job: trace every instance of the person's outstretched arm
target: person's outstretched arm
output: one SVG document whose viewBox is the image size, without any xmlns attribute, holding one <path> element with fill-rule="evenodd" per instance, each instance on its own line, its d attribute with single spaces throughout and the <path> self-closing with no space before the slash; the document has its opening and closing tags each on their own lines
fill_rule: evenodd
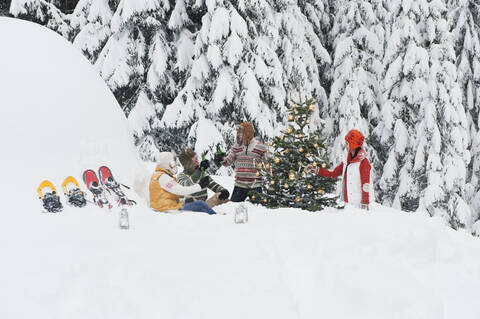
<svg viewBox="0 0 480 319">
<path fill-rule="evenodd" d="M 166 174 L 164 174 L 159 177 L 158 182 L 161 187 L 167 191 L 173 194 L 177 195 L 184 196 L 197 192 L 201 191 L 202 187 L 198 184 L 197 184 L 190 186 L 183 186 L 179 184 L 171 177 Z"/>
<path fill-rule="evenodd" d="M 333 171 L 329 171 L 329 170 L 318 167 L 317 170 L 316 174 L 319 176 L 331 178 L 336 178 L 342 175 L 343 169 L 343 162 L 337 166 Z"/>
<path fill-rule="evenodd" d="M 229 166 L 233 164 L 236 158 L 236 154 L 235 150 L 236 148 L 242 150 L 242 148 L 240 148 L 233 146 L 226 158 L 221 162 L 221 165 L 225 166 Z"/>
</svg>

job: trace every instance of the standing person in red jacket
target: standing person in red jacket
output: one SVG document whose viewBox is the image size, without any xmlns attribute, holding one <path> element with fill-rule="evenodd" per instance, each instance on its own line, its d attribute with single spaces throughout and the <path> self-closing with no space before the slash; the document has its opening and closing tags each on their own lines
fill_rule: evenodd
<svg viewBox="0 0 480 319">
<path fill-rule="evenodd" d="M 354 205 L 359 206 L 363 209 L 369 210 L 369 205 L 373 200 L 373 195 L 371 191 L 372 180 L 371 173 L 371 166 L 366 154 L 362 146 L 365 138 L 362 133 L 356 130 L 350 130 L 345 137 L 345 146 L 348 150 L 346 163 L 341 163 L 332 171 L 310 165 L 304 170 L 308 173 L 314 173 L 319 176 L 332 178 L 336 178 L 343 175 L 342 192 L 342 199 L 346 202 Z"/>
</svg>

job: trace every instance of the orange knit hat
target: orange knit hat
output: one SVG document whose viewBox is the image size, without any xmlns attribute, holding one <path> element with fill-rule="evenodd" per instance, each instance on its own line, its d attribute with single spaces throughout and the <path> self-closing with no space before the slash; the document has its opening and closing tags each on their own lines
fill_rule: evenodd
<svg viewBox="0 0 480 319">
<path fill-rule="evenodd" d="M 362 133 L 357 130 L 353 130 L 355 129 L 351 130 L 346 134 L 345 139 L 349 144 L 350 149 L 352 150 L 362 146 L 365 138 Z"/>
</svg>

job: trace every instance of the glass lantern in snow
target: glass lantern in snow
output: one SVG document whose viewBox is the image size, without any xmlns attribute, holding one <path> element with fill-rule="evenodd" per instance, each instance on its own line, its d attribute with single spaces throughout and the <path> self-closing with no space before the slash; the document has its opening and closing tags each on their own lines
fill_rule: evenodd
<svg viewBox="0 0 480 319">
<path fill-rule="evenodd" d="M 248 222 L 248 212 L 246 206 L 242 203 L 238 205 L 235 210 L 235 218 L 234 220 L 236 224 L 243 224 Z"/>
<path fill-rule="evenodd" d="M 120 229 L 129 229 L 129 223 L 128 212 L 125 208 L 121 210 L 120 213 L 119 223 Z"/>
</svg>

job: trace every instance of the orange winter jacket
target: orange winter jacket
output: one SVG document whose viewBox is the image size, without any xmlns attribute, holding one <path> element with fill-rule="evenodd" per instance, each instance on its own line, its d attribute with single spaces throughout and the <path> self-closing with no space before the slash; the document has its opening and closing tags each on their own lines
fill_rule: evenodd
<svg viewBox="0 0 480 319">
<path fill-rule="evenodd" d="M 149 187 L 150 199 L 150 207 L 158 211 L 163 212 L 169 210 L 176 210 L 182 207 L 184 205 L 179 202 L 179 196 L 169 192 L 164 189 L 159 185 L 158 180 L 162 174 L 166 174 L 172 177 L 176 182 L 176 179 L 172 176 L 165 170 L 157 166 L 151 178 Z"/>
</svg>

